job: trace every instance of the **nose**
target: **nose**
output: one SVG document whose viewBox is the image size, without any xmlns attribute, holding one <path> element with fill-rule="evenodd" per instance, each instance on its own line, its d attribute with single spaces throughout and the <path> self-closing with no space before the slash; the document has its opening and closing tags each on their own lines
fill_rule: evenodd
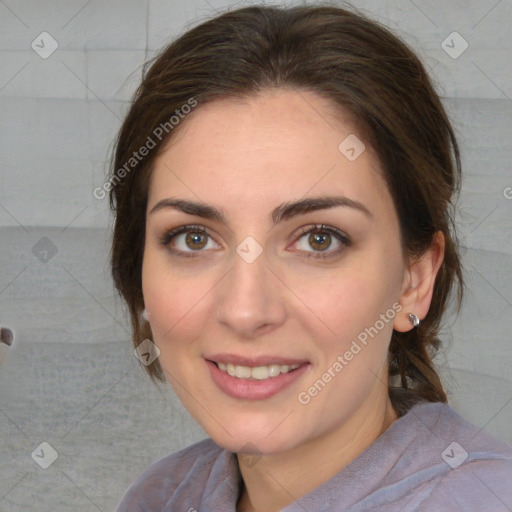
<svg viewBox="0 0 512 512">
<path fill-rule="evenodd" d="M 256 260 L 249 263 L 237 254 L 234 259 L 234 267 L 223 280 L 216 299 L 216 317 L 218 322 L 235 333 L 238 338 L 247 339 L 252 339 L 272 331 L 284 323 L 287 314 L 285 304 L 285 296 L 283 286 L 280 281 L 269 268 L 264 252 Z"/>
</svg>

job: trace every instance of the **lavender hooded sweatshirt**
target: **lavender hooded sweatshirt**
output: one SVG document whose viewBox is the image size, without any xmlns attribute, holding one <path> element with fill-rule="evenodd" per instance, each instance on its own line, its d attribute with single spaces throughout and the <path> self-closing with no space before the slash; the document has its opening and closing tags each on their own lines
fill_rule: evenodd
<svg viewBox="0 0 512 512">
<path fill-rule="evenodd" d="M 423 402 L 414 406 L 383 433 L 360 455 L 329 480 L 283 509 L 282 512 L 360 512 L 364 511 L 395 512 L 457 511 L 470 512 L 512 512 L 512 447 L 466 421 L 447 404 Z M 207 439 L 156 462 L 137 478 L 124 495 L 116 512 L 235 512 L 242 482 L 236 455 L 217 446 L 211 439 Z"/>
</svg>

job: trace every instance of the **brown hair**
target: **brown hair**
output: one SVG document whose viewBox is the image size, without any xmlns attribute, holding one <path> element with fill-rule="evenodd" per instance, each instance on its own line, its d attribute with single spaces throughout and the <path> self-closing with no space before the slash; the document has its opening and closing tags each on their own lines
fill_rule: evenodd
<svg viewBox="0 0 512 512">
<path fill-rule="evenodd" d="M 116 216 L 113 239 L 111 264 L 115 285 L 127 304 L 131 317 L 134 345 L 151 336 L 149 325 L 140 318 L 143 307 L 141 273 L 145 231 L 145 213 L 151 164 L 162 145 L 177 131 L 169 125 L 169 119 L 192 100 L 200 105 L 218 98 L 250 95 L 269 87 L 284 87 L 315 92 L 352 116 L 359 130 L 377 154 L 398 214 L 404 253 L 412 257 L 420 256 L 430 247 L 435 232 L 442 231 L 446 240 L 444 260 L 437 276 L 429 312 L 417 328 L 405 333 L 393 331 L 390 347 L 389 368 L 390 380 L 398 383 L 389 389 L 394 402 L 399 398 L 446 402 L 446 395 L 432 361 L 440 344 L 439 333 L 441 318 L 448 304 L 453 286 L 457 283 L 457 312 L 461 306 L 463 290 L 462 270 L 453 221 L 453 199 L 460 188 L 460 161 L 457 143 L 447 115 L 421 62 L 407 46 L 387 29 L 361 15 L 340 8 L 316 6 L 285 8 L 253 6 L 224 13 L 188 31 L 162 51 L 147 69 L 117 138 L 110 178 L 110 203 Z M 156 144 L 147 157 L 136 161 L 130 159 L 150 139 Z M 158 359 L 146 369 L 152 379 L 165 380 Z M 156 141 L 155 130 L 166 123 L 166 136 Z M 134 165 L 120 176 L 120 170 L 130 161 Z"/>
</svg>

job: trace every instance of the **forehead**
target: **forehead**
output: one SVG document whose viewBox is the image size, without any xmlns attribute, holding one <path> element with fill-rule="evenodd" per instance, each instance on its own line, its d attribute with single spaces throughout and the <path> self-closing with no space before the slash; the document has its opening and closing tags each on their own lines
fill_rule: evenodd
<svg viewBox="0 0 512 512">
<path fill-rule="evenodd" d="M 155 161 L 151 178 L 148 206 L 170 195 L 198 199 L 221 206 L 232 205 L 250 205 L 253 200 L 280 202 L 312 194 L 339 193 L 369 203 L 383 202 L 382 207 L 389 207 L 390 198 L 380 173 L 378 161 L 349 118 L 327 100 L 312 92 L 289 89 L 270 90 L 242 99 L 222 99 L 198 106 L 185 120 L 179 130 Z"/>
</svg>

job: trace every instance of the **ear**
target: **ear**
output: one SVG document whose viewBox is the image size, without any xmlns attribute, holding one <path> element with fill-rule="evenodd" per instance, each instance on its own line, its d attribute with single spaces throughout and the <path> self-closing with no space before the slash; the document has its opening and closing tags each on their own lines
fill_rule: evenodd
<svg viewBox="0 0 512 512">
<path fill-rule="evenodd" d="M 415 314 L 421 320 L 427 315 L 431 302 L 434 288 L 435 280 L 444 258 L 445 242 L 444 236 L 441 231 L 437 231 L 433 237 L 431 246 L 421 257 L 411 262 L 404 273 L 404 278 L 402 288 L 402 294 L 399 301 L 403 308 L 400 313 L 395 319 L 394 328 L 396 331 L 403 332 L 409 331 L 413 328 L 408 317 L 409 313 Z"/>
</svg>

